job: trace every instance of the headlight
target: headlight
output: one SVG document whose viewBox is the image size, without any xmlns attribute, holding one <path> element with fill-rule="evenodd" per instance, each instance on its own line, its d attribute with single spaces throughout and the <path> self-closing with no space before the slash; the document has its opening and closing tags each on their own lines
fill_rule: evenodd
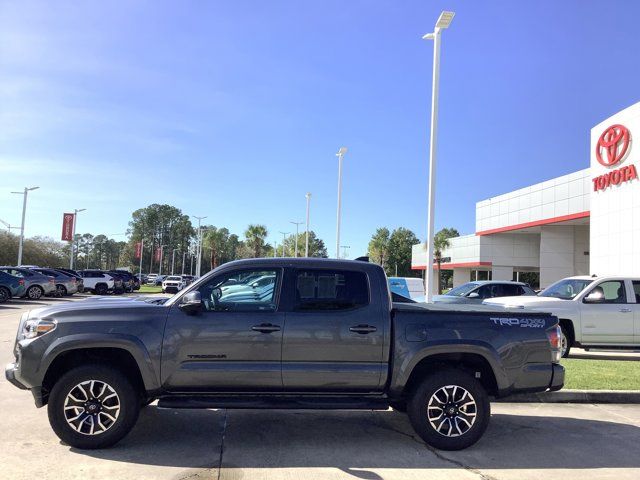
<svg viewBox="0 0 640 480">
<path fill-rule="evenodd" d="M 54 320 L 31 319 L 33 320 L 27 320 L 24 325 L 23 334 L 24 338 L 29 339 L 35 338 L 43 335 L 52 331 L 56 328 L 57 324 L 58 323 Z"/>
</svg>

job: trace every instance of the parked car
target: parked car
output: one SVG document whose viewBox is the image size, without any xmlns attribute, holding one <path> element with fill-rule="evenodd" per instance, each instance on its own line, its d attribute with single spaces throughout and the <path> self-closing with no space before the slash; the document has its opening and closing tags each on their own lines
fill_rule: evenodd
<svg viewBox="0 0 640 480">
<path fill-rule="evenodd" d="M 31 300 L 38 300 L 43 296 L 53 294 L 56 290 L 55 281 L 53 277 L 44 275 L 38 272 L 27 269 L 29 268 L 5 266 L 0 268 L 0 270 L 11 275 L 24 279 L 25 283 L 25 291 L 23 297 L 29 298 Z"/>
<path fill-rule="evenodd" d="M 85 290 L 90 291 L 98 295 L 104 295 L 114 291 L 117 287 L 117 282 L 112 275 L 110 275 L 105 272 L 98 270 L 83 270 L 78 273 L 83 277 Z M 121 280 L 119 280 L 120 284 L 120 288 L 122 288 L 121 284 Z"/>
<path fill-rule="evenodd" d="M 510 281 L 477 281 L 469 282 L 454 288 L 442 295 L 437 295 L 433 297 L 434 303 L 449 303 L 460 304 L 471 303 L 480 304 L 487 299 L 497 297 L 528 296 L 536 296 L 535 291 L 526 283 Z"/>
<path fill-rule="evenodd" d="M 182 275 L 182 276 L 186 283 L 186 285 L 190 285 L 194 281 L 195 277 L 192 275 Z"/>
<path fill-rule="evenodd" d="M 388 280 L 390 291 L 397 294 L 417 301 L 424 298 L 425 292 L 425 286 L 424 282 L 421 278 L 409 277 L 389 277 Z"/>
<path fill-rule="evenodd" d="M 157 275 L 154 280 L 154 283 L 152 283 L 156 286 L 161 286 L 162 284 L 162 283 L 166 277 L 166 275 Z"/>
<path fill-rule="evenodd" d="M 6 302 L 12 298 L 18 298 L 24 295 L 26 290 L 24 278 L 20 278 L 9 274 L 0 270 L 0 303 Z"/>
<path fill-rule="evenodd" d="M 60 297 L 74 294 L 78 291 L 76 278 L 70 275 L 54 269 L 40 268 L 31 268 L 30 270 L 38 272 L 44 275 L 50 276 L 54 278 L 55 286 L 55 294 Z"/>
<path fill-rule="evenodd" d="M 123 283 L 123 291 L 127 292 L 131 292 L 134 290 L 135 280 L 133 274 L 127 271 L 123 270 L 108 270 L 107 273 L 120 277 Z"/>
<path fill-rule="evenodd" d="M 183 276 L 167 276 L 162 282 L 162 293 L 176 293 L 186 287 L 186 283 L 182 277 Z"/>
<path fill-rule="evenodd" d="M 48 405 L 48 417 L 54 431 L 66 445 L 87 450 L 114 445 L 134 427 L 140 407 L 157 398 L 160 408 L 251 408 L 384 409 L 391 407 L 407 412 L 414 428 L 427 444 L 439 449 L 456 450 L 471 446 L 482 436 L 490 420 L 489 395 L 501 398 L 520 391 L 558 390 L 563 386 L 564 370 L 560 363 L 560 332 L 556 318 L 546 313 L 491 308 L 480 305 L 424 305 L 413 303 L 391 304 L 386 276 L 381 266 L 361 261 L 297 258 L 246 259 L 226 263 L 164 302 L 150 302 L 126 298 L 43 307 L 21 317 L 14 349 L 15 361 L 6 367 L 5 377 L 17 387 L 31 390 L 37 407 Z M 253 272 L 269 272 L 277 278 L 269 296 L 230 301 L 222 292 L 223 287 Z"/>
<path fill-rule="evenodd" d="M 146 283 L 151 285 L 155 285 L 155 281 L 157 276 L 158 278 L 158 274 L 156 273 L 151 273 L 147 275 L 146 279 Z"/>
<path fill-rule="evenodd" d="M 55 267 L 53 269 L 72 276 L 76 278 L 77 284 L 78 293 L 83 293 L 84 291 L 84 283 L 83 278 L 76 270 L 65 268 Z"/>
<path fill-rule="evenodd" d="M 572 346 L 587 348 L 635 349 L 640 348 L 640 278 L 619 277 L 615 276 L 607 277 L 574 276 L 559 281 L 544 289 L 537 297 L 495 298 L 490 300 L 491 305 L 509 306 L 547 312 L 558 317 L 562 333 L 562 356 L 567 357 Z"/>
</svg>

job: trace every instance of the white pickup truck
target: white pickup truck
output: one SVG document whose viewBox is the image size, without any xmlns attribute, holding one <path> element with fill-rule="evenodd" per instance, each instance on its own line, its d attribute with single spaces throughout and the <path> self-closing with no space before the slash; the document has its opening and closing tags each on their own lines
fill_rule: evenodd
<svg viewBox="0 0 640 480">
<path fill-rule="evenodd" d="M 618 349 L 640 348 L 640 278 L 618 277 L 575 276 L 563 279 L 553 284 L 536 296 L 501 297 L 485 300 L 483 304 L 523 308 L 551 313 L 559 319 L 562 332 L 562 357 L 568 356 L 571 347 Z"/>
</svg>

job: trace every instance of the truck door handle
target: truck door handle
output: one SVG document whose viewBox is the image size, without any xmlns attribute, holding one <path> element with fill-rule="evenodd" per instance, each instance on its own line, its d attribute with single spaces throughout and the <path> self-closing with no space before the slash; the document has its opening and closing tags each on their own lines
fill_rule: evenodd
<svg viewBox="0 0 640 480">
<path fill-rule="evenodd" d="M 365 334 L 372 333 L 377 331 L 377 329 L 375 326 L 360 324 L 361 325 L 352 326 L 348 329 L 352 332 L 360 334 Z"/>
<path fill-rule="evenodd" d="M 264 323 L 259 325 L 255 325 L 251 327 L 251 330 L 263 333 L 270 333 L 278 331 L 280 331 L 280 326 L 274 325 L 270 323 Z"/>
<path fill-rule="evenodd" d="M 624 313 L 628 313 L 632 311 L 630 308 L 622 308 L 621 307 L 620 312 Z"/>
</svg>

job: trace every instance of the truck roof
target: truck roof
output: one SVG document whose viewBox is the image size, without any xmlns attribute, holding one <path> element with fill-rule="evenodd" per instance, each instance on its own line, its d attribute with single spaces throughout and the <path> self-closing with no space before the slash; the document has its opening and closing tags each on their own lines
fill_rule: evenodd
<svg viewBox="0 0 640 480">
<path fill-rule="evenodd" d="M 236 260 L 227 263 L 221 266 L 227 269 L 227 267 L 254 266 L 284 266 L 300 268 L 346 268 L 364 270 L 380 269 L 381 267 L 376 264 L 358 260 L 351 260 L 323 258 L 301 257 L 297 258 L 293 257 L 269 257 L 267 258 L 255 258 Z"/>
</svg>

